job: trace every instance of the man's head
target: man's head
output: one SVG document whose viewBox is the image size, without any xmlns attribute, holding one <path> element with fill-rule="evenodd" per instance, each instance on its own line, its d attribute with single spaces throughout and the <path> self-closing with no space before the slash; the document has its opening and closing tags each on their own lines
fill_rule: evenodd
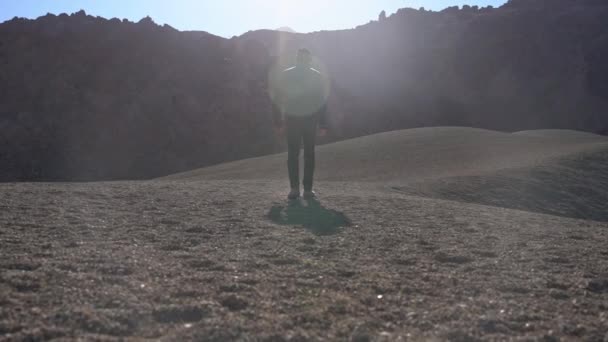
<svg viewBox="0 0 608 342">
<path fill-rule="evenodd" d="M 308 49 L 304 48 L 302 48 L 298 50 L 297 55 L 297 65 L 300 66 L 306 67 L 310 67 L 312 63 L 312 57 L 311 53 Z"/>
</svg>

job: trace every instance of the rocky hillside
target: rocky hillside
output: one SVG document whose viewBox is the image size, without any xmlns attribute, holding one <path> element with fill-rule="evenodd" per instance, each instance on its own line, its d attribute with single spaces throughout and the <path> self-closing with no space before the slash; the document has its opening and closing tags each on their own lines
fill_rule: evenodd
<svg viewBox="0 0 608 342">
<path fill-rule="evenodd" d="M 390 17 L 361 26 L 354 30 L 315 33 L 307 35 L 283 35 L 279 39 L 276 32 L 250 32 L 244 36 L 264 41 L 273 50 L 290 51 L 299 46 L 310 46 L 325 64 L 342 99 L 337 119 L 342 133 L 351 136 L 401 128 L 444 125 L 468 126 L 507 131 L 549 128 L 564 128 L 600 132 L 608 129 L 608 69 L 605 62 L 608 57 L 608 2 L 593 0 L 570 0 L 556 1 L 525 0 L 511 1 L 499 9 L 470 7 L 448 8 L 439 13 L 421 10 L 403 9 Z"/>
<path fill-rule="evenodd" d="M 228 40 L 203 32 L 180 32 L 168 26 L 158 26 L 148 17 L 137 23 L 90 16 L 85 13 L 49 15 L 33 20 L 15 18 L 0 25 L 0 180 L 95 180 L 148 178 L 236 159 L 275 152 L 282 149 L 282 142 L 272 133 L 271 104 L 267 91 L 269 75 L 289 63 L 295 49 L 306 45 L 318 58 L 318 65 L 331 79 L 330 109 L 334 140 L 401 128 L 442 125 L 469 126 L 508 131 L 542 128 L 567 128 L 598 132 L 608 129 L 608 69 L 604 62 L 608 57 L 608 3 L 596 0 L 513 0 L 498 9 L 470 7 L 449 8 L 440 12 L 406 9 L 354 29 L 303 34 L 273 31 L 254 31 Z"/>
<path fill-rule="evenodd" d="M 269 121 L 262 121 L 262 116 L 252 114 L 251 108 L 266 108 L 268 102 L 261 86 L 249 81 L 260 79 L 249 65 L 233 57 L 237 48 L 247 51 L 247 44 L 230 44 L 224 39 L 202 32 L 179 32 L 167 26 L 159 27 L 148 18 L 136 23 L 92 17 L 80 12 L 72 15 L 46 16 L 33 21 L 16 19 L 0 25 L 1 49 L 0 55 L 2 87 L 0 117 L 2 169 L 0 178 L 4 180 L 41 179 L 74 179 L 143 178 L 253 154 L 272 151 L 274 144 Z"/>
</svg>

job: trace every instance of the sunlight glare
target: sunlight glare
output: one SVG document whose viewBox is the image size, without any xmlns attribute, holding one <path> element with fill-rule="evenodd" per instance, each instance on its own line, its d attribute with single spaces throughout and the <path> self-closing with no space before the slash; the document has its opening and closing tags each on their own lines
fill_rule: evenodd
<svg viewBox="0 0 608 342">
<path fill-rule="evenodd" d="M 278 19 L 285 24 L 282 26 L 290 26 L 290 23 L 300 16 L 314 16 L 320 12 L 326 10 L 329 6 L 327 1 L 317 0 L 255 0 L 255 2 L 260 11 L 263 11 L 267 13 L 271 12 Z"/>
</svg>

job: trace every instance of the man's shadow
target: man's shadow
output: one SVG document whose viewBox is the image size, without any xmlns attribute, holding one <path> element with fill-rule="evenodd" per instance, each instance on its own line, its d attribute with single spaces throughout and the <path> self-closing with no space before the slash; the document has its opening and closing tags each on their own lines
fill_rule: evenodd
<svg viewBox="0 0 608 342">
<path fill-rule="evenodd" d="M 299 199 L 297 200 L 289 201 L 287 205 L 275 205 L 268 211 L 268 216 L 273 222 L 283 225 L 301 225 L 308 229 L 313 233 L 317 235 L 331 235 L 337 233 L 339 227 L 351 226 L 351 221 L 342 213 L 335 210 L 324 208 L 318 200 L 307 200 Z"/>
</svg>

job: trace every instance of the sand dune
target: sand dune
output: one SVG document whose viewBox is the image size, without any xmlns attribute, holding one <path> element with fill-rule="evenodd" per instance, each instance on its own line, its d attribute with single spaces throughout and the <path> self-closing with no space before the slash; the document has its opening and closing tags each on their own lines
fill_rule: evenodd
<svg viewBox="0 0 608 342">
<path fill-rule="evenodd" d="M 608 138 L 589 133 L 566 130 L 544 130 L 507 133 L 470 128 L 441 127 L 404 130 L 373 135 L 318 147 L 318 170 L 315 178 L 322 181 L 371 182 L 413 195 L 485 204 L 585 219 L 608 221 L 608 177 L 605 171 L 608 167 Z M 244 160 L 170 176 L 163 179 L 172 180 L 255 179 L 273 179 L 285 182 L 285 154 Z"/>
<path fill-rule="evenodd" d="M 475 175 L 447 177 L 440 179 L 401 186 L 394 186 L 394 188 L 409 194 L 444 199 L 484 204 L 531 211 L 576 218 L 603 221 L 608 221 L 608 160 L 608 146 L 570 154 L 531 166 L 500 170 L 494 172 Z"/>
<path fill-rule="evenodd" d="M 573 130 L 553 129 L 546 129 L 542 130 L 533 130 L 521 131 L 512 133 L 513 135 L 533 137 L 539 137 L 544 138 L 549 140 L 553 139 L 555 141 L 579 142 L 586 141 L 592 142 L 593 141 L 606 141 L 608 137 L 603 136 L 587 132 L 577 131 Z"/>
<path fill-rule="evenodd" d="M 349 140 L 317 147 L 318 165 L 316 179 L 334 181 L 356 181 L 405 182 L 409 183 L 423 180 L 457 176 L 474 175 L 503 169 L 532 166 L 557 157 L 578 153 L 608 146 L 608 139 L 602 136 L 572 131 L 556 131 L 524 132 L 513 134 L 480 129 L 451 127 L 436 127 L 404 130 L 384 133 Z M 275 155 L 238 161 L 169 176 L 162 178 L 167 180 L 188 179 L 210 180 L 215 179 L 286 179 L 285 166 L 286 154 Z"/>
</svg>

